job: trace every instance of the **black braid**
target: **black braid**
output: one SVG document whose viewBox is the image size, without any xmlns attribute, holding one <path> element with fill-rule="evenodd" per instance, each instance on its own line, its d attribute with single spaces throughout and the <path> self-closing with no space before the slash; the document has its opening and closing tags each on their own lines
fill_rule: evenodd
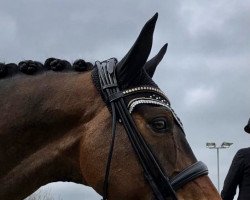
<svg viewBox="0 0 250 200">
<path fill-rule="evenodd" d="M 70 63 L 68 61 L 55 58 L 48 58 L 45 62 L 44 64 L 45 68 L 49 69 L 50 71 L 50 69 L 54 71 L 61 71 L 65 69 L 69 69 L 68 70 L 72 68 Z"/>
<path fill-rule="evenodd" d="M 38 71 L 39 71 L 43 70 L 43 66 L 40 62 L 29 60 L 25 60 L 27 61 L 23 61 L 19 62 L 18 66 L 20 71 L 26 74 L 30 75 L 34 74 Z"/>
<path fill-rule="evenodd" d="M 89 62 L 85 62 L 83 59 L 79 59 L 74 62 L 72 67 L 71 63 L 66 60 L 55 58 L 52 57 L 45 60 L 44 65 L 40 62 L 31 60 L 27 60 L 21 61 L 17 64 L 13 63 L 10 63 L 6 64 L 2 62 L 0 62 L 0 79 L 3 78 L 10 76 L 14 76 L 16 74 L 20 72 L 30 75 L 37 74 L 40 72 L 43 72 L 47 70 L 60 71 L 64 70 L 69 71 L 69 70 L 81 72 L 88 71 L 93 69 L 93 64 Z"/>
<path fill-rule="evenodd" d="M 80 71 L 78 72 L 91 70 L 93 69 L 93 65 L 91 63 L 87 62 L 84 61 L 86 60 L 80 59 L 76 60 L 73 64 L 73 68 L 76 70 L 74 71 Z"/>
<path fill-rule="evenodd" d="M 1 78 L 6 76 L 8 72 L 7 67 L 4 63 L 0 63 L 0 76 Z"/>
<path fill-rule="evenodd" d="M 6 77 L 10 74 L 12 75 L 17 74 L 19 70 L 18 71 L 18 66 L 14 63 L 4 64 L 6 63 L 0 63 L 0 78 L 2 78 Z"/>
</svg>

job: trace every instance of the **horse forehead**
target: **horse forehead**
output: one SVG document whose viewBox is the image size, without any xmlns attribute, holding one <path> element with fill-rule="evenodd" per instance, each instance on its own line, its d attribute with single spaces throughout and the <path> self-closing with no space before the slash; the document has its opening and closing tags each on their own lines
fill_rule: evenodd
<svg viewBox="0 0 250 200">
<path fill-rule="evenodd" d="M 143 118 L 153 118 L 158 116 L 162 116 L 171 117 L 172 114 L 171 111 L 162 106 L 151 105 L 145 104 L 141 104 L 143 105 L 139 105 L 137 109 L 136 107 L 135 114 L 139 115 Z"/>
</svg>

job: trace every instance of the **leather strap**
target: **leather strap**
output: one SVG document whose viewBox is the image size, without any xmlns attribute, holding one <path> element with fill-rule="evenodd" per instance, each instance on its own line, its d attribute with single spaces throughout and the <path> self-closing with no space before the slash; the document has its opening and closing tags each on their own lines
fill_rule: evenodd
<svg viewBox="0 0 250 200">
<path fill-rule="evenodd" d="M 171 184 L 175 191 L 179 189 L 187 183 L 201 176 L 207 175 L 208 173 L 208 169 L 206 165 L 203 162 L 199 161 L 186 168 L 178 174 L 172 179 L 170 180 Z"/>
</svg>

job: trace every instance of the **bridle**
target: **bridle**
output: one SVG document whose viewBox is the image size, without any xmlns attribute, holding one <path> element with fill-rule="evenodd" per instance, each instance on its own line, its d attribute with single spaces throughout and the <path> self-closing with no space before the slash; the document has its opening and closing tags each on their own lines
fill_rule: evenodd
<svg viewBox="0 0 250 200">
<path fill-rule="evenodd" d="M 113 58 L 102 62 L 96 62 L 96 66 L 99 79 L 101 94 L 110 110 L 112 115 L 112 137 L 110 149 L 107 163 L 103 188 L 103 200 L 107 200 L 108 196 L 108 181 L 114 145 L 117 118 L 122 123 L 127 133 L 129 139 L 134 150 L 143 169 L 144 175 L 152 190 L 156 199 L 159 200 L 164 200 L 168 197 L 170 197 L 174 200 L 178 200 L 175 191 L 182 187 L 186 183 L 199 177 L 208 174 L 208 170 L 206 166 L 203 162 L 199 161 L 188 167 L 174 177 L 170 180 L 164 173 L 162 168 L 148 145 L 137 128 L 134 121 L 131 116 L 132 111 L 137 105 L 144 104 L 151 104 L 165 107 L 171 111 L 175 120 L 183 131 L 184 132 L 182 124 L 177 116 L 171 107 L 169 102 L 164 93 L 157 88 L 149 86 L 133 88 L 123 91 L 120 90 L 117 81 L 115 71 L 117 60 Z M 132 99 L 126 104 L 125 99 L 133 94 L 140 94 L 136 98 Z"/>
<path fill-rule="evenodd" d="M 108 107 L 112 115 L 112 137 L 111 144 L 106 167 L 105 177 L 103 185 L 103 200 L 107 200 L 108 196 L 108 181 L 114 145 L 117 121 L 122 122 L 132 146 L 143 169 L 144 175 L 153 192 L 156 199 L 159 200 L 165 200 L 166 198 L 170 198 L 174 200 L 177 200 L 176 191 L 177 190 L 187 183 L 201 176 L 209 174 L 206 166 L 203 162 L 199 161 L 193 164 L 182 171 L 173 178 L 169 179 L 163 170 L 155 156 L 147 143 L 139 132 L 131 115 L 135 107 L 141 104 L 149 104 L 162 106 L 170 110 L 175 120 L 184 133 L 183 127 L 181 122 L 171 107 L 167 98 L 161 90 L 155 87 L 149 86 L 136 87 L 127 90 L 121 91 L 117 82 L 115 71 L 117 60 L 112 58 L 102 62 L 97 61 L 95 71 L 96 75 L 92 74 L 93 80 L 95 84 L 100 91 L 102 96 Z M 129 99 L 129 101 L 125 100 Z"/>
</svg>

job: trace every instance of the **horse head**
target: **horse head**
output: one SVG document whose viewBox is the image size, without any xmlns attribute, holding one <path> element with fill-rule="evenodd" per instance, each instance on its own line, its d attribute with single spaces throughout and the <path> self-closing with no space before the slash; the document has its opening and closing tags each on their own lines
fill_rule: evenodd
<svg viewBox="0 0 250 200">
<path fill-rule="evenodd" d="M 0 199 L 11 200 L 19 200 L 25 198 L 40 187 L 48 183 L 59 181 L 68 181 L 83 184 L 90 186 L 106 199 L 113 200 L 160 200 L 171 199 L 192 200 L 217 200 L 221 198 L 207 175 L 207 167 L 202 163 L 197 161 L 186 139 L 182 123 L 173 110 L 167 97 L 152 79 L 157 66 L 163 57 L 167 49 L 166 43 L 156 56 L 147 61 L 151 50 L 154 30 L 157 19 L 157 14 L 146 23 L 136 41 L 132 47 L 119 63 L 114 59 L 96 63 L 94 69 L 91 63 L 79 60 L 72 64 L 76 71 L 72 72 L 70 63 L 64 60 L 52 58 L 47 59 L 44 64 L 32 61 L 21 62 L 17 65 L 0 63 L 0 114 Z"/>
<path fill-rule="evenodd" d="M 116 64 L 107 62 L 97 62 L 96 67 L 103 69 L 101 66 L 112 72 L 102 76 L 115 76 L 115 81 L 103 86 L 104 80 L 98 80 L 101 72 L 96 69 L 92 75 L 95 84 L 101 94 L 103 100 L 106 104 L 103 109 L 91 123 L 86 140 L 83 140 L 82 146 L 84 150 L 81 155 L 81 160 L 90 164 L 83 164 L 81 169 L 87 183 L 93 187 L 97 192 L 103 195 L 106 191 L 104 186 L 108 183 L 108 199 L 190 199 L 194 200 L 209 199 L 221 199 L 210 180 L 206 174 L 200 173 L 204 168 L 192 179 L 187 181 L 188 177 L 194 175 L 194 167 L 189 167 L 198 163 L 187 141 L 181 121 L 174 112 L 167 97 L 161 91 L 152 78 L 157 67 L 167 50 L 167 44 L 164 45 L 156 56 L 147 62 L 151 50 L 154 30 L 158 15 L 157 14 L 146 23 L 134 44 L 121 61 Z M 134 133 L 126 134 L 129 130 L 126 120 L 118 120 L 122 123 L 117 123 L 117 129 L 115 134 L 112 125 L 111 115 L 118 111 L 118 117 L 123 114 L 118 108 L 112 112 L 111 104 L 121 97 L 121 96 L 132 117 L 132 120 L 139 134 L 138 134 L 149 149 L 149 154 L 153 154 L 157 164 L 164 174 L 162 178 L 167 177 L 170 181 L 159 183 L 157 187 L 167 184 L 167 195 L 161 197 L 157 195 L 158 191 L 152 192 L 152 187 L 154 188 L 160 178 L 157 174 L 151 188 L 149 186 L 151 181 L 145 178 L 148 174 L 142 165 L 139 161 L 144 159 L 137 154 L 141 147 L 136 148 L 132 140 Z M 181 186 L 175 189 L 171 185 L 171 181 L 179 174 L 183 174 L 183 171 L 190 172 Z M 109 95 L 111 90 L 105 95 L 103 89 L 113 87 L 117 80 L 118 84 L 114 94 Z M 114 143 L 111 151 L 108 151 L 111 143 L 112 133 L 117 135 L 113 137 Z M 108 169 L 106 165 L 108 157 L 113 155 L 113 157 L 109 164 Z M 94 148 L 89 142 L 95 138 Z M 110 69 L 110 65 L 115 65 L 114 69 Z M 105 173 L 110 173 L 109 177 L 105 177 Z M 117 103 L 117 107 L 122 107 L 122 104 Z"/>
</svg>

